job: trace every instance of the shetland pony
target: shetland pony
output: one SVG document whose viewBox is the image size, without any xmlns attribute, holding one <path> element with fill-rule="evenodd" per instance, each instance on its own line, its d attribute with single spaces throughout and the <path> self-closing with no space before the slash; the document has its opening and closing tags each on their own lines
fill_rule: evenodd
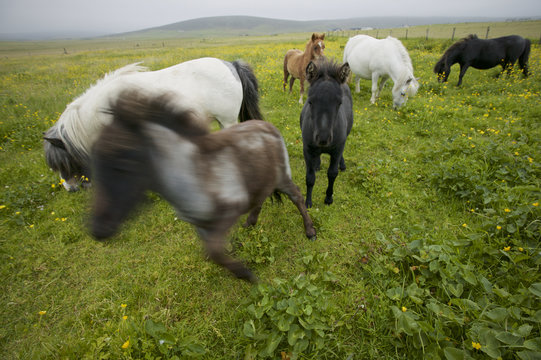
<svg viewBox="0 0 541 360">
<path fill-rule="evenodd" d="M 344 50 L 343 61 L 349 63 L 352 73 L 357 76 L 356 85 L 356 92 L 360 93 L 360 78 L 372 80 L 372 95 L 370 100 L 373 105 L 376 102 L 386 82 L 390 77 L 394 83 L 392 91 L 394 108 L 399 108 L 407 102 L 408 97 L 412 97 L 417 93 L 419 86 L 418 79 L 414 78 L 412 64 L 408 52 L 401 42 L 397 39 L 389 36 L 385 39 L 376 39 L 367 35 L 358 35 L 349 39 Z M 381 80 L 378 86 L 378 81 L 381 77 Z"/>
<path fill-rule="evenodd" d="M 112 236 L 129 213 L 143 197 L 145 190 L 152 190 L 160 194 L 174 206 L 180 218 L 194 225 L 205 246 L 210 259 L 229 270 L 238 278 L 255 281 L 256 277 L 240 262 L 225 254 L 225 239 L 227 231 L 242 214 L 249 212 L 245 225 L 255 225 L 263 203 L 273 192 L 278 198 L 280 193 L 286 194 L 297 207 L 303 218 L 306 236 L 315 239 L 316 231 L 304 205 L 301 191 L 292 181 L 288 155 L 283 138 L 278 130 L 270 123 L 258 120 L 246 121 L 217 132 L 211 133 L 198 114 L 190 110 L 179 110 L 176 104 L 178 97 L 174 94 L 155 95 L 142 90 L 121 93 L 111 106 L 112 123 L 105 126 L 93 147 L 92 156 L 95 187 L 91 226 L 91 232 L 98 240 Z"/>
<path fill-rule="evenodd" d="M 285 56 L 283 69 L 284 73 L 283 88 L 285 92 L 289 76 L 291 75 L 291 78 L 289 82 L 289 93 L 291 93 L 295 79 L 299 79 L 300 83 L 300 94 L 299 103 L 302 105 L 303 101 L 306 67 L 311 61 L 318 58 L 323 57 L 325 46 L 324 42 L 325 34 L 313 33 L 311 39 L 307 42 L 304 53 L 303 51 L 296 49 L 288 50 Z"/>
<path fill-rule="evenodd" d="M 240 61 L 228 62 L 214 58 L 202 58 L 181 63 L 158 71 L 148 71 L 137 64 L 128 65 L 109 74 L 68 105 L 59 119 L 44 135 L 45 158 L 49 167 L 60 173 L 65 188 L 70 191 L 76 191 L 80 182 L 84 185 L 89 185 L 87 179 L 91 177 L 89 156 L 91 147 L 103 127 L 112 121 L 112 115 L 104 111 L 118 96 L 125 88 L 140 87 L 154 93 L 170 92 L 177 95 L 178 99 L 176 106 L 180 108 L 189 108 L 203 115 L 199 117 L 206 125 L 213 119 L 217 120 L 222 128 L 230 127 L 237 122 L 237 116 L 242 121 L 250 119 L 261 119 L 257 80 L 250 66 Z"/>
<path fill-rule="evenodd" d="M 477 69 L 489 69 L 498 65 L 502 65 L 502 70 L 500 76 L 506 69 L 509 75 L 512 67 L 517 60 L 524 76 L 528 77 L 528 61 L 531 45 L 530 40 L 517 35 L 508 36 L 492 39 L 480 39 L 475 35 L 469 35 L 469 36 L 457 42 L 449 47 L 434 67 L 434 71 L 437 75 L 440 82 L 446 82 L 450 73 L 451 66 L 456 63 L 460 63 L 460 71 L 457 86 L 461 85 L 463 77 L 467 70 L 470 66 Z"/>
<path fill-rule="evenodd" d="M 343 153 L 347 137 L 351 130 L 353 121 L 352 97 L 347 81 L 350 74 L 350 69 L 347 63 L 340 66 L 333 62 L 322 61 L 317 63 L 311 62 L 308 66 L 306 72 L 307 79 L 310 84 L 307 101 L 303 107 L 300 117 L 300 125 L 302 133 L 304 158 L 306 166 L 306 207 L 312 207 L 312 192 L 315 181 L 315 172 L 320 168 L 320 157 L 322 153 L 330 154 L 330 164 L 327 172 L 328 186 L 326 191 L 325 204 L 333 204 L 333 189 L 335 180 L 338 174 L 338 167 L 341 171 L 346 169 Z"/>
</svg>

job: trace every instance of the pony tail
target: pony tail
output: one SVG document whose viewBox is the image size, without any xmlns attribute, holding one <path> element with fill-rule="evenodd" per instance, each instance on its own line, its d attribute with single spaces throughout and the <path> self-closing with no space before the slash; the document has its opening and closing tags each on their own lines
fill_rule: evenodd
<svg viewBox="0 0 541 360">
<path fill-rule="evenodd" d="M 254 119 L 257 120 L 263 120 L 263 117 L 260 111 L 259 104 L 259 94 L 258 90 L 259 88 L 257 79 L 251 67 L 247 63 L 237 60 L 232 63 L 240 79 L 243 91 L 243 98 L 239 115 L 240 122 Z"/>
</svg>

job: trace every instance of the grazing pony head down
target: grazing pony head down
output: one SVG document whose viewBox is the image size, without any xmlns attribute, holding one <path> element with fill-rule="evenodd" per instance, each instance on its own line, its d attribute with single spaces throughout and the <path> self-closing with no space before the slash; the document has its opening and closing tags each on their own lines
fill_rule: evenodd
<svg viewBox="0 0 541 360">
<path fill-rule="evenodd" d="M 223 129 L 231 126 L 239 120 L 262 119 L 259 104 L 258 82 L 253 70 L 248 64 L 241 61 L 228 62 L 215 58 L 201 58 L 188 61 L 155 71 L 150 71 L 136 64 L 128 65 L 108 74 L 71 103 L 66 108 L 58 120 L 44 135 L 45 158 L 49 167 L 60 174 L 65 181 L 63 186 L 70 191 L 76 191 L 82 177 L 84 186 L 90 177 L 90 152 L 93 144 L 101 130 L 112 121 L 112 116 L 105 111 L 111 102 L 115 100 L 122 91 L 135 87 L 142 88 L 155 95 L 165 92 L 175 93 L 182 102 L 178 106 L 185 107 L 191 106 L 193 110 L 202 113 L 201 120 L 207 124 L 216 120 Z"/>
<path fill-rule="evenodd" d="M 461 85 L 463 77 L 470 66 L 477 69 L 483 70 L 492 68 L 499 65 L 502 67 L 502 73 L 507 70 L 508 76 L 517 60 L 524 76 L 528 76 L 528 60 L 531 48 L 531 41 L 515 34 L 491 39 L 480 39 L 475 35 L 469 35 L 469 36 L 457 42 L 449 47 L 434 67 L 434 71 L 437 75 L 440 82 L 447 81 L 452 65 L 456 63 L 460 64 L 460 71 L 457 86 Z"/>
<path fill-rule="evenodd" d="M 454 54 L 462 51 L 466 45 L 468 41 L 478 39 L 477 35 L 471 34 L 466 37 L 458 41 L 450 46 L 445 52 L 435 65 L 433 71 L 437 74 L 437 78 L 439 82 L 446 82 L 450 74 L 450 70 L 452 63 L 450 63 L 451 59 L 448 58 Z"/>
<path fill-rule="evenodd" d="M 303 203 L 303 198 L 298 188 L 292 181 L 288 155 L 282 135 L 272 124 L 259 120 L 250 120 L 210 134 L 205 122 L 201 121 L 199 113 L 178 108 L 179 99 L 170 93 L 158 96 L 139 89 L 122 93 L 116 101 L 111 104 L 112 123 L 104 128 L 92 151 L 93 170 L 95 185 L 91 232 L 99 240 L 113 235 L 126 217 L 142 198 L 146 189 L 156 191 L 175 207 L 180 218 L 194 225 L 203 241 L 209 256 L 216 263 L 227 268 L 238 278 L 255 281 L 255 276 L 240 262 L 227 255 L 225 249 L 225 238 L 228 230 L 242 214 L 250 212 L 245 225 L 255 225 L 264 200 L 273 194 L 285 193 L 297 207 L 302 216 L 307 237 L 315 238 L 315 229 Z"/>
</svg>

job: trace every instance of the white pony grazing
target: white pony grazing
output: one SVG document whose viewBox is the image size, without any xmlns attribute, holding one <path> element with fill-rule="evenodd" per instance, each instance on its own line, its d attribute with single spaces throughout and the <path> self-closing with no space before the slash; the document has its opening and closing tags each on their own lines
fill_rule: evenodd
<svg viewBox="0 0 541 360">
<path fill-rule="evenodd" d="M 343 62 L 348 63 L 353 74 L 357 76 L 356 83 L 356 93 L 360 92 L 360 78 L 372 80 L 372 90 L 371 103 L 375 103 L 379 96 L 382 89 L 389 77 L 393 79 L 394 85 L 392 90 L 394 107 L 398 108 L 405 104 L 409 96 L 413 97 L 416 94 L 419 87 L 418 79 L 414 78 L 411 60 L 406 49 L 398 39 L 389 36 L 385 39 L 378 39 L 365 35 L 358 35 L 349 39 L 344 50 Z M 381 80 L 378 87 L 378 81 L 381 76 Z"/>
<path fill-rule="evenodd" d="M 112 121 L 113 116 L 108 110 L 120 93 L 127 89 L 142 89 L 149 95 L 166 92 L 178 97 L 176 104 L 179 110 L 188 109 L 197 114 L 197 118 L 207 121 L 217 120 L 223 129 L 237 123 L 237 117 L 242 121 L 253 119 L 262 119 L 259 108 L 258 84 L 255 75 L 249 65 L 240 61 L 228 62 L 214 58 L 202 58 L 189 61 L 156 71 L 149 71 L 138 64 L 127 65 L 107 75 L 66 107 L 59 119 L 44 135 L 44 146 L 46 162 L 50 168 L 60 173 L 65 188 L 69 191 L 76 191 L 80 183 L 86 186 L 90 177 L 90 158 L 91 148 L 100 133 L 101 129 Z"/>
</svg>

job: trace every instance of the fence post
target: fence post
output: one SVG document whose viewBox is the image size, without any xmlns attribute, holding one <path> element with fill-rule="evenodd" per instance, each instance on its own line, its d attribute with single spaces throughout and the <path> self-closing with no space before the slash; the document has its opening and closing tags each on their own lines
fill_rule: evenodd
<svg viewBox="0 0 541 360">
<path fill-rule="evenodd" d="M 426 40 L 428 40 L 429 36 L 429 28 L 427 28 L 426 33 Z"/>
<path fill-rule="evenodd" d="M 408 30 L 406 27 L 406 32 L 405 37 L 406 41 L 408 38 Z M 541 39 L 540 37 L 540 41 L 541 43 Z"/>
<path fill-rule="evenodd" d="M 488 39 L 489 32 L 490 30 L 490 26 L 487 26 L 486 36 L 485 39 Z"/>
<path fill-rule="evenodd" d="M 452 36 L 451 40 L 453 41 L 455 36 L 456 27 L 453 28 Z"/>
</svg>

